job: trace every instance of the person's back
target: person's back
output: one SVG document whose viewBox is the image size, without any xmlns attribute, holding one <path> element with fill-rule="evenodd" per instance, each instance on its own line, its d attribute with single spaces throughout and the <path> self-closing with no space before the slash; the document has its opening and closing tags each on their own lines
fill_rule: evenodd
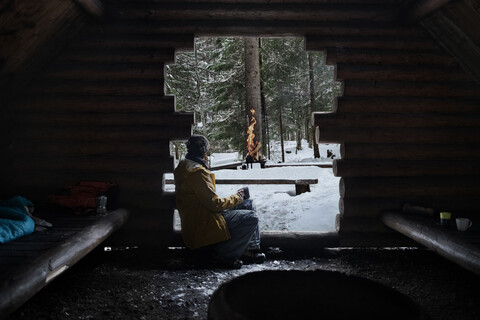
<svg viewBox="0 0 480 320">
<path fill-rule="evenodd" d="M 188 159 L 183 159 L 179 164 L 175 170 L 174 174 L 176 187 L 176 204 L 181 220 L 183 238 L 186 245 L 189 249 L 194 249 L 231 239 L 225 220 L 222 215 L 222 211 L 232 208 L 241 203 L 242 199 L 239 195 L 235 195 L 225 198 L 221 198 L 216 194 L 214 176 L 208 170 L 198 163 Z"/>
<path fill-rule="evenodd" d="M 244 190 L 240 190 L 235 194 L 228 197 L 219 197 L 216 192 L 215 177 L 209 170 L 205 160 L 209 147 L 208 141 L 204 136 L 193 135 L 187 142 L 187 154 L 185 159 L 181 160 L 174 173 L 176 189 L 176 201 L 181 220 L 183 238 L 186 246 L 191 249 L 196 249 L 204 247 L 211 247 L 218 257 L 234 267 L 241 267 L 242 262 L 239 258 L 249 259 L 253 262 L 260 263 L 265 260 L 265 255 L 259 252 L 260 248 L 260 238 L 258 224 L 258 219 L 252 200 L 244 200 Z"/>
</svg>

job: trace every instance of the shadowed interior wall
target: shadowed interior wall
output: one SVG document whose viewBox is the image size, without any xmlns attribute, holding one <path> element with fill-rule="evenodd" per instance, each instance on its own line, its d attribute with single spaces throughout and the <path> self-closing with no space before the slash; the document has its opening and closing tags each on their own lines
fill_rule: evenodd
<svg viewBox="0 0 480 320">
<path fill-rule="evenodd" d="M 479 86 L 419 23 L 405 25 L 398 20 L 404 10 L 403 1 L 383 0 L 285 1 L 203 1 L 103 0 L 105 14 L 98 20 L 85 20 L 86 24 L 59 53 L 52 55 L 43 68 L 2 110 L 2 171 L 6 181 L 2 186 L 2 194 L 23 194 L 39 202 L 63 186 L 85 179 L 116 181 L 121 185 L 121 204 L 132 211 L 130 221 L 121 235 L 125 243 L 168 243 L 173 227 L 171 206 L 162 197 L 162 174 L 173 171 L 173 161 L 169 152 L 169 140 L 186 139 L 190 134 L 194 116 L 175 112 L 175 99 L 164 95 L 164 65 L 174 61 L 175 50 L 193 48 L 194 36 L 306 36 L 306 50 L 326 50 L 327 63 L 336 65 L 336 78 L 343 82 L 343 96 L 339 97 L 334 112 L 314 115 L 319 142 L 342 142 L 342 159 L 334 162 L 334 173 L 341 177 L 338 227 L 341 233 L 387 231 L 376 217 L 381 210 L 400 207 L 405 201 L 455 212 L 470 213 L 480 194 L 479 164 L 480 126 L 479 109 L 480 93 Z"/>
</svg>

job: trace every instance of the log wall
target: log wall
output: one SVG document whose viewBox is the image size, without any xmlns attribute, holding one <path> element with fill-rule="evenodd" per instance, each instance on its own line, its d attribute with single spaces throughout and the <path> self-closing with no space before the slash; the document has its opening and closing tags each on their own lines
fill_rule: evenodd
<svg viewBox="0 0 480 320">
<path fill-rule="evenodd" d="M 104 3 L 106 12 L 101 21 L 87 20 L 86 25 L 59 54 L 51 56 L 51 60 L 42 72 L 10 103 L 5 121 L 9 126 L 9 168 L 4 170 L 10 181 L 9 186 L 2 186 L 3 194 L 22 194 L 39 204 L 44 203 L 48 195 L 65 186 L 84 180 L 100 180 L 117 182 L 120 186 L 120 206 L 130 209 L 132 214 L 126 227 L 119 236 L 125 244 L 140 243 L 165 242 L 170 237 L 173 224 L 173 208 L 162 205 L 163 173 L 173 171 L 173 159 L 170 155 L 169 144 L 171 140 L 186 139 L 190 136 L 193 114 L 175 112 L 175 98 L 164 94 L 164 67 L 175 60 L 175 51 L 179 49 L 192 49 L 194 35 L 172 32 L 166 34 L 138 32 L 114 27 L 125 22 L 115 1 Z"/>
<path fill-rule="evenodd" d="M 376 216 L 382 209 L 398 208 L 406 201 L 445 210 L 469 212 L 480 195 L 479 170 L 479 87 L 419 24 L 406 25 L 397 21 L 404 9 L 402 1 L 390 0 L 254 0 L 246 2 L 235 0 L 205 1 L 104 0 L 102 16 L 83 20 L 84 27 L 58 55 L 53 49 L 47 66 L 2 109 L 2 174 L 6 182 L 1 186 L 3 195 L 20 193 L 38 202 L 60 187 L 85 179 L 116 181 L 121 187 L 121 205 L 130 209 L 131 217 L 123 236 L 124 243 L 167 243 L 173 229 L 171 205 L 162 200 L 163 173 L 173 171 L 173 161 L 169 153 L 169 140 L 189 138 L 193 115 L 175 112 L 175 98 L 164 95 L 164 66 L 174 61 L 176 51 L 192 49 L 195 36 L 306 36 L 306 50 L 325 50 L 328 63 L 336 66 L 336 78 L 343 83 L 343 96 L 339 97 L 334 113 L 314 115 L 319 142 L 342 142 L 342 158 L 334 163 L 334 173 L 341 177 L 338 225 L 341 232 L 386 231 Z"/>
<path fill-rule="evenodd" d="M 320 35 L 307 37 L 307 48 L 311 50 L 327 48 L 327 63 L 336 66 L 336 79 L 343 82 L 343 96 L 338 98 L 335 110 L 331 113 L 316 113 L 312 119 L 317 128 L 317 142 L 341 142 L 341 159 L 334 160 L 333 169 L 336 176 L 340 177 L 340 198 L 337 226 L 340 231 L 387 231 L 377 220 L 377 214 L 386 209 L 400 210 L 404 203 L 411 203 L 441 211 L 449 211 L 458 215 L 474 216 L 477 209 L 476 201 L 480 196 L 480 155 L 478 151 L 480 144 L 480 87 L 472 75 L 461 68 L 455 59 L 449 56 L 426 32 L 418 31 L 414 43 L 400 34 L 401 26 L 397 25 L 394 29 L 399 33 L 388 41 L 342 41 L 338 37 L 334 47 Z M 329 33 L 328 38 L 337 38 Z"/>
</svg>

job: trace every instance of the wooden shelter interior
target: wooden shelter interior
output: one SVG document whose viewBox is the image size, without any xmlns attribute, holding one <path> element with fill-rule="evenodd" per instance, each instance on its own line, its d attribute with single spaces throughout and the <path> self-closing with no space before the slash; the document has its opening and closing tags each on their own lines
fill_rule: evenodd
<svg viewBox="0 0 480 320">
<path fill-rule="evenodd" d="M 334 160 L 333 171 L 340 179 L 340 198 L 336 232 L 328 234 L 310 234 L 275 233 L 265 234 L 265 245 L 304 246 L 398 246 L 412 243 L 411 239 L 389 228 L 408 214 L 401 211 L 402 204 L 409 203 L 440 211 L 449 211 L 469 218 L 479 224 L 480 167 L 480 2 L 475 0 L 202 0 L 159 1 L 155 0 L 2 0 L 0 4 L 0 151 L 0 198 L 23 195 L 35 203 L 41 203 L 62 187 L 86 180 L 113 181 L 120 185 L 119 205 L 130 213 L 128 221 L 109 239 L 117 245 L 181 246 L 181 238 L 173 229 L 174 194 L 164 192 L 164 173 L 173 172 L 174 164 L 169 145 L 172 140 L 185 140 L 192 134 L 193 114 L 175 111 L 175 97 L 164 94 L 165 64 L 174 63 L 176 51 L 193 49 L 195 37 L 210 36 L 269 37 L 297 36 L 305 38 L 306 50 L 324 51 L 327 64 L 335 66 L 335 79 L 342 82 L 342 95 L 338 97 L 333 112 L 313 114 L 312 122 L 317 128 L 317 142 L 341 143 L 341 159 Z M 382 215 L 386 211 L 397 214 Z"/>
</svg>

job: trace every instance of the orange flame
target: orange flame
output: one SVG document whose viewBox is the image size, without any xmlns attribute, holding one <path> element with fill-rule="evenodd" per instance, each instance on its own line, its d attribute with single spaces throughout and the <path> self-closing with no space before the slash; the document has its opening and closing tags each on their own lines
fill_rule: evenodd
<svg viewBox="0 0 480 320">
<path fill-rule="evenodd" d="M 254 116 L 256 111 L 252 108 L 250 110 L 251 116 L 250 120 L 250 124 L 247 131 L 248 136 L 247 137 L 247 147 L 248 155 L 252 157 L 253 157 L 254 160 L 258 161 L 261 154 L 259 151 L 261 144 L 257 141 L 255 141 L 254 126 L 255 128 L 256 120 Z"/>
</svg>

